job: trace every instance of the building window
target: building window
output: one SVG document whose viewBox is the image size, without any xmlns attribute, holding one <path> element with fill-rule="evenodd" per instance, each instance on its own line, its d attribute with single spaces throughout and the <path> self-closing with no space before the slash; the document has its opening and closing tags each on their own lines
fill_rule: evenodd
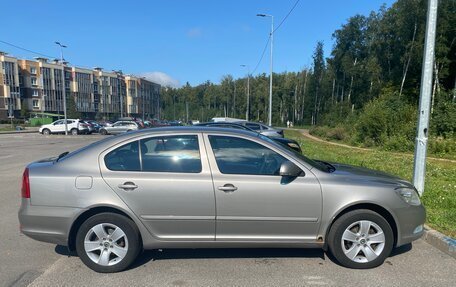
<svg viewBox="0 0 456 287">
<path fill-rule="evenodd" d="M 33 108 L 39 108 L 39 101 L 37 100 L 33 100 Z"/>
<path fill-rule="evenodd" d="M 39 95 L 38 90 L 33 90 L 32 96 L 34 97 L 38 97 Z"/>
<path fill-rule="evenodd" d="M 30 69 L 30 73 L 32 74 L 36 74 L 37 71 L 35 67 L 31 67 Z"/>
<path fill-rule="evenodd" d="M 34 77 L 31 78 L 31 83 L 33 86 L 37 86 L 37 79 Z"/>
</svg>

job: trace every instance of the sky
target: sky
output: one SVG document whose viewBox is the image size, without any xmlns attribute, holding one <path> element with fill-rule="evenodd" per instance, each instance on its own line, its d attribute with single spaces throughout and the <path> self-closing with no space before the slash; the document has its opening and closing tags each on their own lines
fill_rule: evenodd
<svg viewBox="0 0 456 287">
<path fill-rule="evenodd" d="M 193 86 L 209 80 L 218 83 L 223 76 L 229 74 L 237 78 L 247 75 L 247 68 L 240 65 L 248 65 L 252 73 L 257 65 L 268 38 L 272 19 L 257 17 L 258 12 L 273 15 L 276 28 L 297 0 L 200 0 L 100 1 L 48 1 L 22 1 L 0 0 L 2 29 L 0 36 L 0 50 L 20 58 L 32 58 L 39 55 L 16 48 L 2 41 L 36 52 L 54 57 L 60 57 L 60 49 L 54 42 L 59 41 L 68 46 L 64 51 L 64 57 L 72 65 L 84 67 L 102 67 L 106 70 L 121 69 L 124 73 L 145 76 L 164 85 L 179 86 L 188 82 Z M 384 4 L 389 8 L 394 1 L 388 0 L 300 0 L 293 11 L 274 34 L 274 72 L 297 71 L 311 66 L 313 52 L 318 40 L 324 42 L 325 55 L 329 56 L 333 44 L 332 33 L 346 22 L 348 18 L 357 14 L 367 15 L 373 10 L 377 10 Z M 269 46 L 262 60 L 253 74 L 269 73 Z"/>
</svg>

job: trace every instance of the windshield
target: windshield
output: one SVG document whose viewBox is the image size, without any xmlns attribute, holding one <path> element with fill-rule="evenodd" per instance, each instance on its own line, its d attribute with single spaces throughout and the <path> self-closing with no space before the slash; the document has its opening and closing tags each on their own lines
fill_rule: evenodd
<svg viewBox="0 0 456 287">
<path fill-rule="evenodd" d="M 308 164 L 315 168 L 316 168 L 321 171 L 327 172 L 331 172 L 334 171 L 333 166 L 329 164 L 318 161 L 313 160 L 307 157 L 302 154 L 291 148 L 287 147 L 287 150 L 293 153 L 294 156 Z M 274 144 L 278 146 L 282 147 L 284 146 L 278 144 L 273 140 L 268 137 L 261 134 L 259 134 L 259 137 L 264 140 Z"/>
</svg>

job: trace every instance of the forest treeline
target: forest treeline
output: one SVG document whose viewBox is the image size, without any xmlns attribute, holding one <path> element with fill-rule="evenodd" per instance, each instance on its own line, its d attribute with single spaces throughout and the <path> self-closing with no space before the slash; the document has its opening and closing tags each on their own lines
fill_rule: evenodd
<svg viewBox="0 0 456 287">
<path fill-rule="evenodd" d="M 333 33 L 334 44 L 329 57 L 324 58 L 324 42 L 318 42 L 315 47 L 312 66 L 296 72 L 273 73 L 273 124 L 280 125 L 289 120 L 297 124 L 315 126 L 311 131 L 321 136 L 363 144 L 384 146 L 397 150 L 413 150 L 419 95 L 426 20 L 427 0 L 399 0 L 387 9 L 384 5 L 367 16 L 355 15 Z M 456 0 L 442 0 L 439 1 L 432 100 L 431 136 L 443 143 L 442 152 L 455 152 L 456 122 Z M 241 118 L 246 118 L 247 77 L 235 79 L 230 75 L 224 75 L 219 84 L 208 82 L 195 86 L 186 85 L 178 89 L 168 88 L 162 90 L 162 116 L 167 119 L 195 120 L 206 121 L 215 116 L 223 116 Z M 269 87 L 269 74 L 259 74 L 250 76 L 250 105 L 249 116 L 251 120 L 267 122 Z"/>
</svg>

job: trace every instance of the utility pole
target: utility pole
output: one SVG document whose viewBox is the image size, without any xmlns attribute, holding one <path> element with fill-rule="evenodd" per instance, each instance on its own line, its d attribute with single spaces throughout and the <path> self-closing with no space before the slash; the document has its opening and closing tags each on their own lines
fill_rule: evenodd
<svg viewBox="0 0 456 287">
<path fill-rule="evenodd" d="M 417 135 L 415 143 L 414 171 L 413 176 L 413 184 L 421 196 L 424 192 L 425 174 L 426 162 L 427 144 L 429 129 L 429 121 L 431 98 L 434 56 L 436 31 L 438 0 L 429 0 L 428 3 L 427 18 L 425 42 L 424 48 L 422 70 L 420 93 L 419 113 L 417 131 Z"/>
<path fill-rule="evenodd" d="M 123 118 L 124 116 L 124 112 L 123 89 L 123 79 L 124 79 L 122 70 L 113 70 L 113 72 L 117 75 L 118 83 L 118 93 L 120 97 L 120 117 Z"/>
<path fill-rule="evenodd" d="M 57 41 L 54 43 L 60 46 L 61 58 L 60 62 L 62 67 L 62 97 L 63 101 L 64 119 L 65 131 L 65 135 L 68 135 L 67 113 L 66 101 L 65 84 L 64 65 L 63 48 L 67 48 L 67 46 L 60 43 L 60 42 Z"/>
<path fill-rule="evenodd" d="M 140 91 L 142 102 L 142 119 L 144 122 L 145 118 L 145 95 L 146 97 L 144 90 L 144 88 L 141 81 L 140 83 Z M 144 80 L 146 78 L 142 77 L 140 81 Z"/>
<path fill-rule="evenodd" d="M 236 118 L 236 82 L 237 81 L 233 80 L 234 86 L 233 101 L 233 106 L 232 110 L 233 118 Z"/>
<path fill-rule="evenodd" d="M 250 76 L 250 69 L 248 65 L 243 64 L 240 66 L 248 68 L 247 69 L 247 95 L 246 112 L 246 121 L 249 121 L 250 103 L 250 94 L 249 96 L 250 90 L 249 84 Z"/>
<path fill-rule="evenodd" d="M 270 78 L 269 97 L 269 108 L 268 121 L 268 125 L 271 126 L 272 124 L 272 87 L 273 67 L 273 44 L 274 24 L 274 19 L 273 15 L 263 14 L 257 14 L 257 16 L 262 17 L 270 17 L 271 19 L 271 24 L 270 41 L 271 39 L 270 48 Z"/>
</svg>

